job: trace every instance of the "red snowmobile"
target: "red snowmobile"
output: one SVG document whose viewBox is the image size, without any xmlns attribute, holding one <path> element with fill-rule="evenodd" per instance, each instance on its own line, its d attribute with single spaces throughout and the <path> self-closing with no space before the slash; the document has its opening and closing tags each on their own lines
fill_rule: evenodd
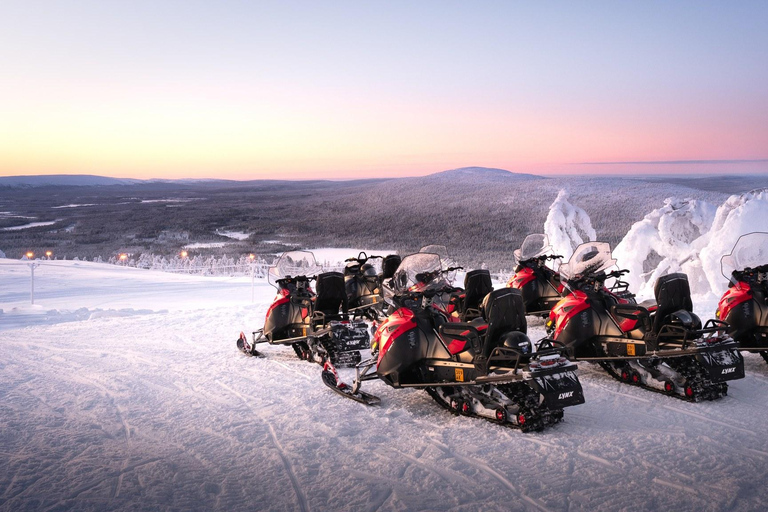
<svg viewBox="0 0 768 512">
<path fill-rule="evenodd" d="M 729 333 L 739 344 L 739 349 L 745 351 L 759 352 L 768 363 L 768 233 L 755 232 L 740 237 L 729 255 L 725 255 L 721 260 L 721 269 L 723 274 L 729 281 L 729 288 L 719 301 L 716 317 L 729 325 Z"/>
<path fill-rule="evenodd" d="M 605 280 L 620 277 L 626 270 L 604 272 L 617 262 L 612 259 L 610 245 L 602 242 L 589 242 L 579 246 L 567 264 L 559 268 L 569 293 L 553 308 L 547 326 L 554 340 L 564 345 L 574 361 L 597 362 L 614 377 L 622 381 L 694 401 L 715 399 L 727 394 L 727 381 L 744 377 L 743 359 L 737 350 L 737 344 L 727 333 L 726 323 L 710 319 L 703 328 L 698 317 L 693 314 L 688 282 L 686 274 L 672 274 L 660 277 L 655 286 L 656 302 L 637 304 L 625 294 L 621 298 L 605 288 Z"/>
<path fill-rule="evenodd" d="M 292 251 L 283 254 L 268 272 L 268 281 L 279 291 L 267 312 L 264 327 L 252 333 L 251 341 L 241 332 L 237 344 L 239 349 L 249 355 L 262 356 L 255 346 L 262 343 L 292 346 L 299 358 L 322 363 L 328 360 L 339 366 L 353 366 L 361 360 L 360 350 L 369 348 L 370 337 L 364 320 L 349 315 L 343 275 L 339 272 L 322 272 L 310 251 Z M 317 293 L 312 290 L 310 282 L 315 280 Z"/>
<path fill-rule="evenodd" d="M 357 365 L 356 377 L 352 386 L 341 382 L 332 364 L 326 363 L 322 376 L 326 385 L 343 396 L 368 404 L 380 403 L 378 398 L 360 390 L 362 382 L 379 379 L 395 388 L 422 388 L 440 405 L 456 414 L 482 417 L 524 430 L 540 430 L 559 421 L 563 415 L 563 408 L 584 402 L 581 386 L 575 373 L 576 366 L 562 356 L 565 350 L 544 342 L 537 352 L 525 333 L 527 329 L 520 291 L 506 288 L 487 293 L 479 307 L 481 316 L 470 322 L 450 322 L 445 310 L 456 290 L 450 284 L 450 268 L 443 270 L 440 256 L 428 253 L 417 253 L 404 258 L 391 280 L 387 300 L 397 309 L 377 328 L 372 345 L 372 358 Z"/>
<path fill-rule="evenodd" d="M 546 235 L 542 234 L 531 234 L 526 237 L 520 249 L 514 251 L 516 266 L 515 273 L 510 279 L 506 286 L 521 290 L 525 306 L 526 314 L 536 316 L 547 317 L 555 304 L 561 299 L 564 289 L 559 273 L 547 265 L 548 261 L 561 260 L 561 256 L 550 254 L 552 250 Z"/>
</svg>

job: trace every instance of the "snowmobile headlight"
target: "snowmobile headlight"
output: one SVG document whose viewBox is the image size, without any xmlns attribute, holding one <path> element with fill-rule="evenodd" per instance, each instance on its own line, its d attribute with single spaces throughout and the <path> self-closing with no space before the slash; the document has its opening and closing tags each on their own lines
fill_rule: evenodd
<svg viewBox="0 0 768 512">
<path fill-rule="evenodd" d="M 716 311 L 715 315 L 718 319 L 720 318 L 720 314 L 721 314 L 719 307 Z"/>
</svg>

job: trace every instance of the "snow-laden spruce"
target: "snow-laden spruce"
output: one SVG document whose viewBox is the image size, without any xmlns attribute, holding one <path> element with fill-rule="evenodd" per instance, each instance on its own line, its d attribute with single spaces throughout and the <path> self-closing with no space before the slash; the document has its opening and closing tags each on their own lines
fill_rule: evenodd
<svg viewBox="0 0 768 512">
<path fill-rule="evenodd" d="M 573 253 L 574 249 L 585 241 L 596 241 L 596 233 L 592 226 L 589 215 L 581 208 L 572 204 L 569 200 L 568 190 L 562 189 L 550 207 L 544 226 L 544 231 L 547 236 L 555 254 L 561 255 L 566 262 Z"/>
<path fill-rule="evenodd" d="M 667 198 L 662 207 L 654 210 L 632 226 L 630 230 L 614 250 L 613 254 L 621 268 L 631 271 L 624 278 L 630 285 L 630 289 L 642 296 L 653 297 L 653 287 L 659 276 L 676 272 L 685 272 L 688 276 L 693 294 L 706 293 L 710 287 L 705 280 L 702 284 L 700 265 L 695 257 L 696 249 L 694 242 L 710 230 L 715 214 L 715 208 L 707 202 L 699 200 Z"/>
<path fill-rule="evenodd" d="M 642 220 L 634 224 L 613 252 L 619 267 L 629 269 L 631 273 L 624 278 L 630 283 L 630 288 L 641 298 L 653 298 L 653 286 L 659 276 L 674 272 L 683 272 L 688 275 L 692 293 L 702 298 L 718 298 L 728 285 L 727 278 L 722 275 L 720 262 L 722 257 L 729 253 L 740 236 L 754 231 L 768 231 L 768 189 L 760 189 L 743 194 L 731 196 L 715 210 L 713 206 L 703 201 L 697 200 L 669 198 L 662 207 L 651 212 Z"/>
</svg>

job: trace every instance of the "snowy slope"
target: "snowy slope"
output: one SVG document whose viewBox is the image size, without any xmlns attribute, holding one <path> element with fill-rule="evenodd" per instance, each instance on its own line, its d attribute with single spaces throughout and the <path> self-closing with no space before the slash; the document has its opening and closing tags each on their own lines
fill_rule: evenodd
<svg viewBox="0 0 768 512">
<path fill-rule="evenodd" d="M 249 358 L 236 351 L 234 341 L 240 330 L 259 327 L 274 291 L 258 282 L 252 305 L 250 280 L 176 275 L 97 264 L 65 263 L 36 269 L 36 308 L 28 308 L 29 268 L 15 261 L 0 260 L 0 455 L 0 510 L 424 510 L 764 510 L 768 505 L 768 438 L 768 366 L 758 356 L 746 356 L 747 378 L 731 384 L 729 396 L 715 403 L 692 404 L 618 383 L 593 366 L 582 365 L 580 375 L 588 403 L 566 410 L 565 421 L 544 433 L 524 434 L 480 420 L 453 416 L 440 409 L 423 391 L 391 389 L 376 381 L 367 388 L 383 398 L 381 407 L 367 407 L 339 398 L 320 384 L 319 367 L 297 360 L 289 348 L 266 347 L 267 358 Z M 701 306 L 702 315 L 711 316 L 712 303 Z M 531 335 L 542 335 L 542 324 L 536 324 Z"/>
</svg>

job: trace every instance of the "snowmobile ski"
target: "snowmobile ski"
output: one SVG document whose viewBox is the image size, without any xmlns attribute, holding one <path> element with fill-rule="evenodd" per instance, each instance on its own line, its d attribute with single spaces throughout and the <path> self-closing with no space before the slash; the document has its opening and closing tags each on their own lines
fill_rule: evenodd
<svg viewBox="0 0 768 512">
<path fill-rule="evenodd" d="M 242 331 L 236 343 L 239 350 L 247 355 L 257 357 L 265 357 L 264 354 L 255 349 L 255 347 L 247 341 L 245 334 Z"/>
<path fill-rule="evenodd" d="M 353 387 L 341 381 L 340 380 L 336 371 L 332 364 L 326 362 L 321 375 L 323 383 L 328 387 L 338 394 L 344 397 L 369 406 L 378 405 L 382 402 L 379 397 L 362 391 L 353 389 Z"/>
</svg>

